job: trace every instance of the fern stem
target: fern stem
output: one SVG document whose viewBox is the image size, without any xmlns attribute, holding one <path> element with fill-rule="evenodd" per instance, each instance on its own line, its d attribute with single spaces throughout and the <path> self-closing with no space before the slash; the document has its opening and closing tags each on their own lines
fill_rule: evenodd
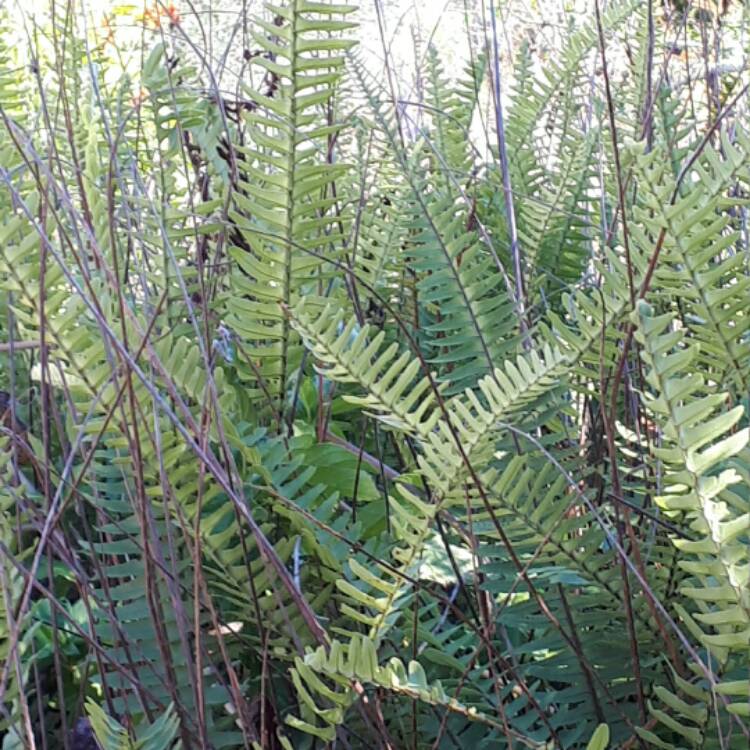
<svg viewBox="0 0 750 750">
<path fill-rule="evenodd" d="M 511 254 L 514 271 L 519 320 L 519 327 L 524 340 L 524 345 L 527 350 L 532 346 L 528 336 L 528 327 L 525 310 L 526 304 L 523 271 L 523 261 L 518 237 L 512 187 L 508 161 L 502 99 L 502 89 L 499 41 L 497 30 L 495 4 L 490 2 L 490 7 L 493 47 L 493 87 L 498 148 L 502 177 L 506 219 L 509 233 Z"/>
</svg>

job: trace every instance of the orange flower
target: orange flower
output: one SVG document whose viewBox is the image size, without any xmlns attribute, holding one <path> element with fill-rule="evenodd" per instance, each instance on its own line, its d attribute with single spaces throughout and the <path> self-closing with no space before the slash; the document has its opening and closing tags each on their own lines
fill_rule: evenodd
<svg viewBox="0 0 750 750">
<path fill-rule="evenodd" d="M 101 45 L 102 49 L 106 48 L 109 45 L 116 47 L 115 28 L 114 19 L 112 14 L 106 14 L 103 16 L 102 25 L 103 39 Z"/>
<path fill-rule="evenodd" d="M 157 1 L 151 8 L 145 10 L 143 14 L 139 19 L 145 25 L 151 28 L 158 29 L 162 27 L 162 20 L 167 19 L 171 27 L 179 25 L 181 20 L 179 12 L 173 2 L 165 6 Z"/>
<path fill-rule="evenodd" d="M 169 3 L 169 5 L 163 10 L 163 14 L 169 18 L 170 23 L 174 26 L 179 26 L 181 18 L 177 9 L 173 3 Z"/>
</svg>

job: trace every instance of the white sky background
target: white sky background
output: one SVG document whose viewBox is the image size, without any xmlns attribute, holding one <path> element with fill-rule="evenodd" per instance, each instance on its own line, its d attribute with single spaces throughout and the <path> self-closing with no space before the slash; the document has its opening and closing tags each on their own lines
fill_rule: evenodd
<svg viewBox="0 0 750 750">
<path fill-rule="evenodd" d="M 360 25 L 355 33 L 360 43 L 360 49 L 370 62 L 372 74 L 379 75 L 383 68 L 384 52 L 376 10 L 378 5 L 382 12 L 384 35 L 402 94 L 406 94 L 413 83 L 417 60 L 424 52 L 428 41 L 432 41 L 441 52 L 446 70 L 461 70 L 468 57 L 467 11 L 470 18 L 470 33 L 475 44 L 484 44 L 484 31 L 489 28 L 489 7 L 492 0 L 359 0 L 359 11 L 353 15 Z M 561 31 L 573 21 L 577 23 L 592 13 L 594 0 L 494 0 L 497 10 L 504 68 L 511 68 L 512 55 L 524 38 L 529 38 L 540 62 L 553 53 Z M 262 12 L 264 0 L 172 0 L 185 22 L 185 28 L 195 29 L 195 23 L 190 17 L 192 8 L 199 14 L 215 54 L 220 55 L 232 27 L 244 7 L 250 16 Z M 99 24 L 106 13 L 118 8 L 141 9 L 155 4 L 152 0 L 55 0 L 59 10 L 70 3 L 79 11 L 83 10 L 92 24 Z M 34 15 L 44 15 L 52 5 L 52 0 L 0 0 L 0 6 L 9 12 L 11 24 L 22 36 L 24 16 L 27 24 Z M 599 0 L 603 10 L 609 5 L 608 0 Z M 134 27 L 133 32 L 137 39 L 140 32 Z M 159 0 L 165 6 L 170 0 Z"/>
<path fill-rule="evenodd" d="M 360 24 L 351 34 L 359 40 L 359 48 L 373 76 L 387 86 L 384 45 L 388 50 L 398 98 L 414 101 L 417 73 L 430 41 L 438 50 L 445 70 L 450 76 L 464 78 L 464 68 L 469 59 L 469 42 L 476 48 L 484 46 L 490 28 L 489 7 L 492 0 L 359 0 L 359 10 L 350 17 Z M 547 61 L 554 58 L 565 29 L 591 18 L 594 0 L 496 0 L 505 100 L 511 88 L 514 57 L 522 41 L 529 40 L 536 69 L 542 69 Z M 199 14 L 216 69 L 231 39 L 226 69 L 237 71 L 242 65 L 242 34 L 232 34 L 244 6 L 249 17 L 263 12 L 263 0 L 172 0 L 182 17 L 183 28 L 201 49 L 204 45 L 195 16 L 191 17 L 191 7 Z M 141 62 L 137 49 L 143 32 L 135 20 L 136 11 L 155 4 L 152 0 L 55 0 L 59 10 L 68 2 L 85 14 L 89 27 L 101 28 L 105 14 L 130 6 L 130 12 L 120 16 L 117 39 L 132 41 L 131 66 L 136 69 Z M 0 5 L 9 11 L 12 30 L 17 33 L 22 63 L 26 50 L 26 34 L 34 15 L 45 16 L 53 0 L 0 0 Z M 616 43 L 611 46 L 610 64 L 616 68 L 622 47 Z M 234 91 L 233 75 L 223 76 L 220 87 L 226 91 Z M 722 53 L 723 63 L 739 56 L 735 51 L 727 50 Z M 746 32 L 740 23 L 740 48 L 747 44 Z M 148 49 L 157 41 L 157 34 L 150 32 L 154 36 L 146 42 Z M 599 0 L 604 9 L 609 0 Z M 378 7 L 383 27 L 378 23 Z"/>
<path fill-rule="evenodd" d="M 360 25 L 355 33 L 360 43 L 360 50 L 370 62 L 372 74 L 379 75 L 383 71 L 384 47 L 377 18 L 376 3 L 380 5 L 384 35 L 401 94 L 406 97 L 414 81 L 417 61 L 424 54 L 428 42 L 434 43 L 441 52 L 446 70 L 461 71 L 469 57 L 469 49 L 466 18 L 467 13 L 474 44 L 483 44 L 482 16 L 489 25 L 489 0 L 360 0 L 358 12 L 354 16 Z M 499 0 L 496 4 L 505 65 L 510 61 L 510 54 L 528 30 L 535 29 L 537 38 L 554 36 L 554 29 L 564 24 L 571 11 L 584 12 L 589 4 L 586 0 Z M 185 28 L 196 27 L 190 16 L 192 8 L 198 11 L 216 57 L 221 54 L 234 24 L 244 5 L 250 15 L 262 12 L 263 0 L 172 0 L 185 22 Z M 43 17 L 49 10 L 52 0 L 0 0 L 0 6 L 8 10 L 12 26 L 22 35 L 24 19 L 28 28 L 34 16 Z M 152 0 L 68 0 L 79 11 L 84 11 L 90 23 L 99 25 L 106 12 L 129 6 L 135 10 L 154 5 Z M 67 0 L 56 0 L 58 8 L 64 8 Z M 134 39 L 138 38 L 140 30 L 133 28 Z"/>
<path fill-rule="evenodd" d="M 418 73 L 430 42 L 438 50 L 445 73 L 450 77 L 466 80 L 465 69 L 471 58 L 470 49 L 478 50 L 486 46 L 490 31 L 490 0 L 359 0 L 359 10 L 349 17 L 360 25 L 350 34 L 359 41 L 359 51 L 372 75 L 386 87 L 389 83 L 384 62 L 387 49 L 398 100 L 418 101 Z M 593 0 L 495 0 L 503 77 L 503 99 L 506 106 L 511 89 L 514 57 L 523 40 L 530 41 L 535 65 L 540 68 L 554 55 L 563 31 L 572 23 L 579 24 L 590 15 Z M 214 72 L 225 62 L 227 70 L 218 83 L 229 98 L 236 89 L 236 73 L 243 65 L 243 38 L 239 28 L 243 7 L 249 17 L 263 13 L 264 0 L 172 0 L 181 17 L 181 27 L 199 49 L 208 53 Z M 142 24 L 136 20 L 144 8 L 165 7 L 171 3 L 166 0 L 55 0 L 59 15 L 68 3 L 85 16 L 87 29 L 96 29 L 100 38 L 106 33 L 103 24 L 105 17 L 115 12 L 118 44 L 131 50 L 125 54 L 126 68 L 134 74 L 141 65 L 140 45 L 144 39 Z M 52 0 L 0 0 L 11 13 L 11 25 L 18 34 L 22 62 L 28 62 L 26 39 L 35 16 L 41 19 L 49 14 Z M 482 151 L 487 147 L 481 123 L 495 118 L 489 110 L 490 97 L 485 95 L 483 104 L 484 116 L 475 120 L 472 136 Z M 146 54 L 159 41 L 159 33 L 152 30 L 145 37 Z M 115 67 L 109 71 L 106 84 L 114 84 L 122 69 Z M 420 108 L 408 107 L 406 121 L 419 118 Z M 252 40 L 247 40 L 248 47 L 253 48 Z M 608 0 L 600 0 L 605 7 Z"/>
</svg>

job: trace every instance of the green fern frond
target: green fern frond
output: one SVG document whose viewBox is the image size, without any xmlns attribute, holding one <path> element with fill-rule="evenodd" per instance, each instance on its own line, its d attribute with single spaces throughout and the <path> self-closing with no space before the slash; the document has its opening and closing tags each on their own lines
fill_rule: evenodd
<svg viewBox="0 0 750 750">
<path fill-rule="evenodd" d="M 384 348 L 385 334 L 367 324 L 360 330 L 354 318 L 344 324 L 344 314 L 330 306 L 321 313 L 311 316 L 303 304 L 292 312 L 292 323 L 321 366 L 320 371 L 327 379 L 342 383 L 356 383 L 367 395 L 346 394 L 345 399 L 377 414 L 382 421 L 392 427 L 424 436 L 432 429 L 438 416 L 435 409 L 437 401 L 427 377 L 418 378 L 421 363 L 407 351 L 399 352 L 398 344 L 392 343 Z"/>
<path fill-rule="evenodd" d="M 463 704 L 448 694 L 440 683 L 429 683 L 420 664 L 413 660 L 406 666 L 398 658 L 392 658 L 387 665 L 379 666 L 377 649 L 372 640 L 363 636 L 354 636 L 347 642 L 334 641 L 329 650 L 322 648 L 295 659 L 293 678 L 299 694 L 303 695 L 310 722 L 292 716 L 288 719 L 289 725 L 329 741 L 335 736 L 335 726 L 343 720 L 342 711 L 355 699 L 357 692 L 351 685 L 355 683 L 361 692 L 363 686 L 382 688 L 405 698 L 419 701 L 458 715 L 471 722 L 477 722 L 494 731 L 503 731 L 503 724 L 497 719 Z M 314 700 L 312 694 L 325 697 L 332 707 L 322 709 Z M 526 740 L 527 747 L 540 747 Z M 332 687 L 323 680 L 330 680 Z"/>
<path fill-rule="evenodd" d="M 103 750 L 169 750 L 181 747 L 181 743 L 175 741 L 179 726 L 179 719 L 171 706 L 157 719 L 152 724 L 140 726 L 137 731 L 137 740 L 132 740 L 126 728 L 121 725 L 114 719 L 106 714 L 102 708 L 91 699 L 86 703 L 86 709 L 96 738 Z"/>
<path fill-rule="evenodd" d="M 745 203 L 738 195 L 738 185 L 750 185 L 747 162 L 750 151 L 750 139 L 738 128 L 733 141 L 724 133 L 720 150 L 708 147 L 694 169 L 695 178 L 689 192 L 682 191 L 672 200 L 677 190 L 677 183 L 662 155 L 657 152 L 636 158 L 644 184 L 644 205 L 634 209 L 638 221 L 633 236 L 646 256 L 652 252 L 653 238 L 664 232 L 661 258 L 654 275 L 660 294 L 668 303 L 676 299 L 683 322 L 700 345 L 699 355 L 702 367 L 712 372 L 720 388 L 742 395 L 747 391 L 750 368 L 750 319 L 746 313 L 746 301 L 750 280 L 744 255 L 734 250 L 740 234 L 731 216 L 733 208 Z"/>
<path fill-rule="evenodd" d="M 473 228 L 470 209 L 453 184 L 443 189 L 430 183 L 424 163 L 434 157 L 436 152 L 419 141 L 409 149 L 401 144 L 389 110 L 384 106 L 378 93 L 379 89 L 360 61 L 353 58 L 352 67 L 360 85 L 365 91 L 376 121 L 386 135 L 392 152 L 408 185 L 410 195 L 406 208 L 411 236 L 405 254 L 408 265 L 415 276 L 420 314 L 420 327 L 428 345 L 429 361 L 438 365 L 439 380 L 450 382 L 451 392 L 459 392 L 466 387 L 473 387 L 482 376 L 493 371 L 495 364 L 515 348 L 518 340 L 518 320 L 515 313 L 515 303 L 506 292 L 508 280 L 498 267 L 497 261 Z"/>
<path fill-rule="evenodd" d="M 345 220 L 332 211 L 336 199 L 332 184 L 347 171 L 347 166 L 329 159 L 329 145 L 341 124 L 320 125 L 317 112 L 333 99 L 344 60 L 342 55 L 354 43 L 337 35 L 353 26 L 345 18 L 354 7 L 293 0 L 281 6 L 272 6 L 278 21 L 272 25 L 258 19 L 258 25 L 266 33 L 252 32 L 262 52 L 252 62 L 265 72 L 265 87 L 242 86 L 255 108 L 244 116 L 250 145 L 237 147 L 241 177 L 234 193 L 235 209 L 229 214 L 244 242 L 230 251 L 237 265 L 232 276 L 234 293 L 228 303 L 231 324 L 246 342 L 256 368 L 247 374 L 254 398 L 262 398 L 262 389 L 271 394 L 278 412 L 284 411 L 287 380 L 300 363 L 301 351 L 282 307 L 292 307 L 302 294 L 320 294 L 326 273 L 324 256 L 337 260 L 346 237 Z"/>
<path fill-rule="evenodd" d="M 714 664 L 711 669 L 718 676 L 696 694 L 697 688 L 710 676 L 694 665 L 700 681 L 697 685 L 681 680 L 683 691 L 695 700 L 709 691 L 715 712 L 746 716 L 747 704 L 731 698 L 750 694 L 750 681 L 746 675 L 747 655 L 750 644 L 750 561 L 748 557 L 747 534 L 750 510 L 742 484 L 748 480 L 747 447 L 750 434 L 747 428 L 737 429 L 744 415 L 744 406 L 726 409 L 727 394 L 713 392 L 700 372 L 696 372 L 697 345 L 685 346 L 685 330 L 675 330 L 673 315 L 654 315 L 651 307 L 641 302 L 638 311 L 638 337 L 643 345 L 642 359 L 650 368 L 647 379 L 652 391 L 644 396 L 646 405 L 663 426 L 664 445 L 652 450 L 665 467 L 664 487 L 656 502 L 670 515 L 683 517 L 682 524 L 691 530 L 693 538 L 672 540 L 681 553 L 680 566 L 688 575 L 680 586 L 681 602 L 675 608 L 693 638 Z M 658 694 L 668 711 L 654 708 L 654 715 L 663 725 L 697 745 L 702 744 L 710 716 L 706 704 L 690 706 L 669 691 Z M 693 725 L 699 717 L 698 727 L 683 724 L 687 718 Z"/>
</svg>

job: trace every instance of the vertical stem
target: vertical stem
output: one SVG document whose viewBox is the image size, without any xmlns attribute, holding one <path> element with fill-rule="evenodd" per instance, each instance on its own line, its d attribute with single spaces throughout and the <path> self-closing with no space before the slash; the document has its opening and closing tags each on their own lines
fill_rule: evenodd
<svg viewBox="0 0 750 750">
<path fill-rule="evenodd" d="M 631 260 L 627 219 L 625 207 L 625 185 L 622 175 L 613 98 L 612 95 L 607 63 L 605 39 L 600 10 L 599 0 L 595 1 L 595 14 L 603 72 L 604 82 L 614 161 L 618 190 L 618 200 L 622 221 L 623 243 L 628 277 L 631 305 L 635 306 L 635 290 Z"/>
<path fill-rule="evenodd" d="M 495 104 L 496 127 L 498 144 L 498 150 L 502 175 L 505 209 L 515 281 L 516 298 L 520 328 L 524 338 L 524 345 L 528 349 L 530 345 L 527 334 L 528 328 L 525 318 L 525 293 L 522 266 L 523 266 L 516 225 L 512 187 L 509 172 L 503 113 L 499 42 L 497 33 L 496 14 L 494 5 L 490 5 L 493 45 L 493 88 Z"/>
<path fill-rule="evenodd" d="M 647 17 L 648 31 L 648 44 L 646 64 L 646 89 L 644 103 L 644 122 L 643 129 L 645 133 L 647 142 L 647 151 L 651 151 L 653 144 L 653 81 L 652 71 L 654 60 L 655 35 L 653 11 L 653 0 L 648 0 L 648 13 Z"/>
<path fill-rule="evenodd" d="M 393 70 L 389 48 L 386 41 L 382 7 L 381 0 L 375 0 L 375 6 L 380 36 L 383 48 L 384 62 L 389 86 L 393 103 L 395 117 L 401 146 L 405 146 L 405 140 L 402 123 L 398 97 L 393 75 Z"/>
</svg>

